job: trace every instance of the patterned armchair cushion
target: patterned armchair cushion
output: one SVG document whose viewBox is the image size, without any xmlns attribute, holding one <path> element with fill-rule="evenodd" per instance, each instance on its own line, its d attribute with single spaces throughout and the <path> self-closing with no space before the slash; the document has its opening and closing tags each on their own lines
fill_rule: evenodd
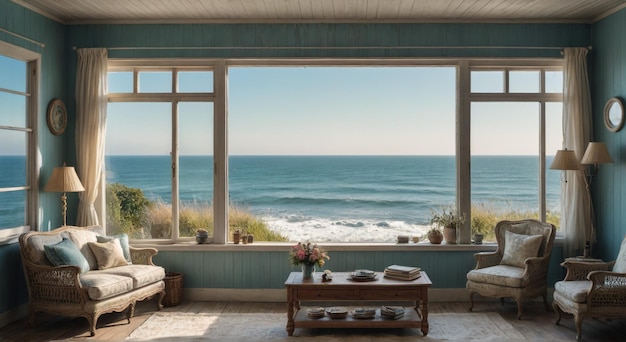
<svg viewBox="0 0 626 342">
<path fill-rule="evenodd" d="M 89 264 L 74 242 L 64 237 L 62 241 L 55 244 L 48 245 L 44 245 L 44 252 L 51 264 L 55 266 L 61 266 L 66 265 L 77 266 L 81 269 L 81 273 L 89 271 Z"/>
<path fill-rule="evenodd" d="M 618 273 L 626 273 L 626 238 L 622 240 L 622 241 L 618 255 L 615 261 L 612 271 Z"/>
<path fill-rule="evenodd" d="M 522 287 L 522 277 L 524 273 L 524 268 L 505 265 L 499 265 L 495 266 L 480 269 L 472 270 L 466 275 L 468 280 L 480 283 L 484 283 L 517 288 Z"/>
<path fill-rule="evenodd" d="M 509 231 L 505 231 L 505 243 L 503 255 L 501 262 L 502 265 L 506 265 L 520 267 L 525 267 L 524 260 L 529 257 L 537 257 L 542 242 L 543 236 L 541 235 L 526 235 L 513 233 Z"/>
<path fill-rule="evenodd" d="M 571 301 L 579 303 L 585 303 L 586 301 L 588 291 L 592 288 L 592 281 L 584 281 L 559 281 L 555 283 L 555 291 L 565 298 Z"/>
</svg>

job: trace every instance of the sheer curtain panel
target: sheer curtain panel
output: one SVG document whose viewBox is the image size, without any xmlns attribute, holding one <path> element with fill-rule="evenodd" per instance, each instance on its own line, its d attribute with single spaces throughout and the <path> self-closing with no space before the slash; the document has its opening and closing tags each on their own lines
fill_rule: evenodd
<svg viewBox="0 0 626 342">
<path fill-rule="evenodd" d="M 564 55 L 563 126 L 564 142 L 564 147 L 574 151 L 579 162 L 590 139 L 592 129 L 591 112 L 591 101 L 586 58 L 588 52 L 587 48 L 564 48 Z M 561 200 L 562 207 L 561 224 L 565 238 L 565 256 L 573 256 L 583 251 L 586 239 L 592 242 L 596 239 L 592 236 L 590 203 L 587 195 L 586 184 L 582 170 L 580 171 L 568 171 L 567 182 L 562 183 Z"/>
<path fill-rule="evenodd" d="M 100 184 L 105 150 L 107 98 L 107 71 L 108 67 L 107 50 L 102 48 L 77 49 L 78 59 L 77 63 L 76 94 L 76 142 L 77 172 L 86 190 L 78 195 L 80 199 L 78 210 L 77 225 L 83 226 L 100 224 L 94 204 L 98 196 L 98 188 Z"/>
</svg>

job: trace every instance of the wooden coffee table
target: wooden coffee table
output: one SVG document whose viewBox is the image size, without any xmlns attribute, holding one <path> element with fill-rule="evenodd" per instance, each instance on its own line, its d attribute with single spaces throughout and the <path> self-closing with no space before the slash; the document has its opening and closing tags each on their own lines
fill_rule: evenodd
<svg viewBox="0 0 626 342">
<path fill-rule="evenodd" d="M 421 278 L 411 281 L 395 280 L 384 278 L 382 272 L 377 272 L 377 280 L 364 282 L 351 280 L 348 273 L 333 272 L 333 279 L 329 282 L 323 282 L 319 273 L 312 279 L 302 280 L 302 272 L 291 272 L 285 283 L 288 304 L 287 323 L 286 330 L 289 336 L 293 335 L 295 328 L 420 328 L 425 337 L 429 332 L 428 316 L 428 289 L 432 284 L 426 272 L 421 271 Z M 370 319 L 360 319 L 352 317 L 349 312 L 346 318 L 333 319 L 327 315 L 320 318 L 310 318 L 307 314 L 307 307 L 300 305 L 303 301 L 328 303 L 332 302 L 351 301 L 367 302 L 372 307 L 377 307 L 376 316 Z M 411 307 L 405 310 L 404 317 L 395 320 L 381 317 L 380 312 L 380 306 L 395 302 L 411 302 Z"/>
</svg>

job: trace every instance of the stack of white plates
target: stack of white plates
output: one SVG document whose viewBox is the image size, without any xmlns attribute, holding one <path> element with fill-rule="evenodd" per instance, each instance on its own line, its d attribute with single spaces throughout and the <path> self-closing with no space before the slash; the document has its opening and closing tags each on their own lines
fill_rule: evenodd
<svg viewBox="0 0 626 342">
<path fill-rule="evenodd" d="M 344 307 L 331 307 L 326 309 L 326 312 L 331 318 L 336 319 L 342 319 L 347 317 L 348 310 Z"/>
<path fill-rule="evenodd" d="M 307 311 L 307 315 L 312 318 L 319 318 L 324 317 L 325 313 L 325 308 L 323 307 L 315 307 L 311 308 L 308 308 Z"/>
<path fill-rule="evenodd" d="M 399 319 L 403 317 L 404 316 L 405 308 L 400 306 L 382 306 L 381 309 L 381 316 L 385 318 L 395 319 Z"/>
<path fill-rule="evenodd" d="M 375 317 L 376 313 L 376 309 L 374 308 L 355 308 L 351 313 L 354 318 L 361 319 L 370 319 Z"/>
<path fill-rule="evenodd" d="M 356 281 L 368 281 L 375 280 L 377 275 L 374 271 L 368 270 L 360 269 L 359 270 L 355 270 L 355 271 L 350 273 L 350 279 Z"/>
</svg>

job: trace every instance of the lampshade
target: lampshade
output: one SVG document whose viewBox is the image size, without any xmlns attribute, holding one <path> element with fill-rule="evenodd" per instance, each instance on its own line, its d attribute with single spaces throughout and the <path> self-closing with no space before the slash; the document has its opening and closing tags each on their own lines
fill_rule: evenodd
<svg viewBox="0 0 626 342">
<path fill-rule="evenodd" d="M 563 150 L 558 150 L 550 166 L 550 169 L 561 170 L 580 170 L 581 167 L 576 158 L 574 151 L 565 149 Z"/>
<path fill-rule="evenodd" d="M 605 143 L 601 142 L 589 142 L 586 150 L 581 160 L 581 164 L 593 164 L 614 163 L 611 157 L 609 154 Z"/>
<path fill-rule="evenodd" d="M 74 167 L 69 167 L 64 165 L 61 167 L 54 167 L 52 174 L 44 188 L 44 191 L 49 192 L 81 192 L 85 190 L 76 172 Z"/>
</svg>

